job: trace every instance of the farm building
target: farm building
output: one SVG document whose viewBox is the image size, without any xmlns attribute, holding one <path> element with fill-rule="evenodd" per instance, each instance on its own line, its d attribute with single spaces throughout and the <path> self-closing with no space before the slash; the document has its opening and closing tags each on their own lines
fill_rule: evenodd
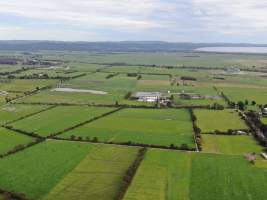
<svg viewBox="0 0 267 200">
<path fill-rule="evenodd" d="M 266 161 L 267 159 L 267 154 L 265 153 L 261 153 L 261 155 Z"/>
<path fill-rule="evenodd" d="M 132 99 L 144 102 L 156 102 L 160 100 L 162 95 L 161 94 L 160 92 L 137 92 L 135 93 L 131 96 L 131 100 Z"/>
<path fill-rule="evenodd" d="M 239 68 L 235 67 L 229 67 L 224 70 L 228 73 L 240 73 L 241 71 Z"/>
</svg>

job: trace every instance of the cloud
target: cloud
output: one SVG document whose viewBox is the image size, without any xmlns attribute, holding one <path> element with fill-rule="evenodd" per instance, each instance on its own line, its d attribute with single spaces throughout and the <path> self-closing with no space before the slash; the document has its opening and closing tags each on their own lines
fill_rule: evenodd
<svg viewBox="0 0 267 200">
<path fill-rule="evenodd" d="M 30 35 L 26 38 L 41 38 L 45 39 L 49 38 L 69 40 L 102 40 L 165 40 L 169 41 L 220 42 L 263 42 L 267 43 L 267 36 L 265 36 L 267 29 L 267 2 L 264 0 L 163 0 L 144 0 L 140 1 L 132 0 L 49 0 L 42 1 L 29 0 L 9 0 L 5 1 L 0 1 L 0 20 L 5 16 L 5 20 L 0 21 L 0 27 L 7 27 L 0 29 L 0 38 L 11 38 L 8 33 L 15 36 L 12 31 L 17 30 L 17 38 L 21 39 L 25 38 L 26 32 Z M 52 32 L 55 36 L 51 36 Z"/>
<path fill-rule="evenodd" d="M 49 0 L 37 2 L 33 0 L 8 0 L 10 1 L 0 2 L 0 13 L 10 14 L 17 16 L 37 19 L 41 20 L 56 21 L 63 23 L 75 25 L 96 26 L 107 26 L 124 29 L 146 29 L 161 26 L 156 22 L 148 16 L 159 10 L 166 8 L 160 0 L 145 0 L 137 3 L 133 0 L 121 0 L 117 1 L 113 0 L 89 0 L 91 1 L 83 0 Z"/>
</svg>

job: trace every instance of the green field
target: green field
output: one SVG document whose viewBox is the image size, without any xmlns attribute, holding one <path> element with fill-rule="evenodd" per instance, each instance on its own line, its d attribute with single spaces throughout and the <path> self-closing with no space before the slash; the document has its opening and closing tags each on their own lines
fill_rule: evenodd
<svg viewBox="0 0 267 200">
<path fill-rule="evenodd" d="M 174 200 L 187 200 L 189 196 L 189 187 L 191 171 L 191 155 L 186 153 L 179 153 L 171 151 L 157 150 L 149 150 L 146 154 L 144 159 L 135 176 L 132 183 L 129 188 L 123 200 L 159 200 L 163 199 Z"/>
<path fill-rule="evenodd" d="M 172 109 L 125 109 L 118 112 L 68 132 L 65 133 L 61 136 L 65 138 L 70 138 L 72 135 L 91 138 L 96 137 L 101 141 L 108 142 L 126 142 L 130 141 L 134 143 L 148 144 L 168 146 L 172 144 L 179 146 L 186 143 L 190 147 L 194 147 L 192 124 L 188 110 L 182 109 L 178 110 Z"/>
<path fill-rule="evenodd" d="M 112 52 L 106 49 L 100 52 L 90 51 L 34 51 L 35 46 L 32 51 L 0 51 L 0 61 L 13 60 L 18 61 L 17 65 L 0 64 L 0 158 L 0 200 L 5 199 L 3 191 L 24 195 L 30 200 L 116 200 L 126 187 L 123 200 L 267 200 L 267 162 L 260 154 L 266 150 L 258 141 L 262 138 L 254 138 L 249 128 L 239 114 L 238 107 L 230 110 L 226 96 L 231 102 L 248 101 L 244 112 L 251 110 L 261 113 L 261 106 L 267 104 L 267 57 L 263 54 L 204 53 L 195 51 L 158 52 L 156 47 L 153 52 L 124 52 L 120 51 Z M 154 102 L 143 102 L 131 97 L 137 92 L 160 92 L 162 98 Z M 201 138 L 195 135 L 189 109 L 193 109 L 196 119 L 196 124 L 201 130 Z M 40 143 L 26 146 L 37 140 L 27 135 L 34 134 L 45 139 Z M 139 153 L 140 147 L 147 147 L 144 159 L 140 160 Z M 224 110 L 213 110 L 215 103 L 223 106 Z M 248 154 L 255 153 L 255 161 L 249 161 Z M 262 116 L 260 121 L 267 125 L 267 119 Z M 239 130 L 248 133 L 240 136 Z M 201 147 L 201 151 L 195 151 L 197 146 Z M 15 149 L 19 151 L 9 155 Z M 19 150 L 23 145 L 27 148 Z"/>
<path fill-rule="evenodd" d="M 267 104 L 267 88 L 252 88 L 246 87 L 242 88 L 238 87 L 223 87 L 219 88 L 231 101 L 236 102 L 240 101 L 245 102 L 245 100 L 248 100 L 250 104 L 253 100 L 254 101 L 259 105 L 261 104 L 263 105 Z"/>
<path fill-rule="evenodd" d="M 58 68 L 60 69 L 52 69 L 46 68 L 48 69 L 35 69 L 24 71 L 16 75 L 17 78 L 28 76 L 29 77 L 36 75 L 34 76 L 40 76 L 40 78 L 44 78 L 43 77 L 42 75 L 46 75 L 50 78 L 54 78 L 65 77 L 63 78 L 74 77 L 83 74 L 82 72 L 76 71 L 72 71 L 64 69 Z"/>
<path fill-rule="evenodd" d="M 45 91 L 39 93 L 32 96 L 29 96 L 25 98 L 19 100 L 18 102 L 29 103 L 56 103 L 60 104 L 64 103 L 73 104 L 106 104 L 104 105 L 109 104 L 115 105 L 116 101 L 121 102 L 124 98 L 125 94 L 124 93 L 116 92 L 109 93 L 106 95 L 96 95 L 88 93 L 81 93 L 63 92 L 49 91 Z"/>
<path fill-rule="evenodd" d="M 48 86 L 57 84 L 55 80 L 21 80 L 17 79 L 19 80 L 10 80 L 10 81 L 5 83 L 1 83 L 0 88 L 0 90 L 6 91 L 9 92 L 9 91 L 14 92 L 30 92 L 35 90 L 38 88 L 42 88 Z"/>
<path fill-rule="evenodd" d="M 98 145 L 93 147 L 93 148 L 87 156 L 87 157 L 83 159 L 79 165 L 73 170 L 61 181 L 57 185 L 49 194 L 44 200 L 70 200 L 75 199 L 86 200 L 90 199 L 105 200 L 111 200 L 116 199 L 121 188 L 122 184 L 123 177 L 129 167 L 134 160 L 137 155 L 137 148 L 132 148 L 113 146 L 109 145 L 109 146 Z"/>
<path fill-rule="evenodd" d="M 30 137 L 23 135 L 20 134 L 3 128 L 0 128 L 0 155 L 6 153 L 11 150 L 13 150 L 16 146 L 21 145 L 25 145 L 29 143 L 34 141 L 34 139 Z"/>
<path fill-rule="evenodd" d="M 83 89 L 98 90 L 107 92 L 111 93 L 118 92 L 125 92 L 133 90 L 135 87 L 137 81 L 137 77 L 126 77 L 128 76 L 122 74 L 120 75 L 115 75 L 114 77 L 107 79 L 106 77 L 111 74 L 105 73 L 92 73 L 94 74 L 89 74 L 86 76 L 81 77 L 76 79 L 74 79 L 66 83 L 66 85 L 62 84 L 60 85 L 64 87 L 69 87 L 79 89 Z"/>
<path fill-rule="evenodd" d="M 203 143 L 202 141 L 203 152 L 213 153 L 230 154 L 238 154 L 242 155 L 248 153 L 260 153 L 263 149 L 256 141 L 253 137 L 249 136 L 233 136 L 213 135 L 208 135 L 203 134 L 202 137 Z"/>
<path fill-rule="evenodd" d="M 11 124 L 10 125 L 17 129 L 23 130 L 29 132 L 33 132 L 42 136 L 47 136 L 64 130 L 75 125 L 101 115 L 112 110 L 111 108 L 100 108 L 96 107 L 78 106 L 60 106 L 41 113 L 16 122 Z"/>
<path fill-rule="evenodd" d="M 180 200 L 213 200 L 217 199 L 224 200 L 236 200 L 267 199 L 267 192 L 265 189 L 267 185 L 267 171 L 256 167 L 251 164 L 242 157 L 238 156 L 186 153 L 182 153 L 170 151 L 154 150 L 150 150 L 146 155 L 144 160 L 138 170 L 131 185 L 126 194 L 124 200 L 148 200 L 157 199 Z"/>
<path fill-rule="evenodd" d="M 262 200 L 267 198 L 267 192 L 265 188 L 267 187 L 267 171 L 263 169 L 258 168 L 252 165 L 241 156 L 212 155 L 202 154 L 198 154 L 194 156 L 192 161 L 190 189 L 190 200 L 205 200 L 209 199 L 232 200 L 247 200 L 262 199 Z"/>
<path fill-rule="evenodd" d="M 7 190 L 25 194 L 28 198 L 39 199 L 44 196 L 60 181 L 70 172 L 87 156 L 88 152 L 92 149 L 93 145 L 68 142 L 54 141 L 47 141 L 49 142 L 42 143 L 10 156 L 0 160 L 0 188 Z"/>
<path fill-rule="evenodd" d="M 195 109 L 194 112 L 197 118 L 197 125 L 201 130 L 202 133 L 212 133 L 216 131 L 217 130 L 221 132 L 225 132 L 230 129 L 235 130 L 244 129 L 248 129 L 244 121 L 243 121 L 235 110 L 227 110 L 229 109 L 221 110 L 213 110 Z"/>
<path fill-rule="evenodd" d="M 21 105 L 5 104 L 7 105 L 0 106 L 0 123 L 1 125 L 12 121 L 33 113 L 40 111 L 44 109 L 49 108 L 49 106 L 42 106 L 38 105 L 34 106 L 30 105 Z"/>
</svg>

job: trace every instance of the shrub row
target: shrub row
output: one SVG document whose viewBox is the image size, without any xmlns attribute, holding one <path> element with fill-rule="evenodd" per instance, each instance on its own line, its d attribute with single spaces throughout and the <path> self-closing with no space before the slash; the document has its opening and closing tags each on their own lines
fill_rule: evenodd
<svg viewBox="0 0 267 200">
<path fill-rule="evenodd" d="M 9 200 L 29 200 L 25 197 L 27 196 L 23 194 L 18 194 L 13 192 L 7 191 L 0 188 L 0 192 L 4 197 L 4 199 Z"/>
<path fill-rule="evenodd" d="M 125 142 L 111 142 L 113 141 L 105 142 L 99 141 L 97 137 L 90 138 L 90 137 L 83 138 L 83 137 L 71 135 L 70 138 L 62 138 L 55 136 L 50 136 L 50 138 L 58 140 L 72 141 L 81 142 L 95 143 L 106 144 L 112 144 L 125 146 L 142 147 L 164 149 L 174 150 L 191 151 L 196 151 L 196 148 L 192 148 L 187 145 L 188 144 L 183 144 L 180 146 L 179 147 L 173 144 L 171 144 L 168 146 L 159 145 L 149 144 L 136 143 L 131 141 Z"/>
<path fill-rule="evenodd" d="M 0 155 L 0 159 L 1 159 L 8 156 L 12 154 L 14 154 L 20 151 L 22 151 L 27 148 L 31 147 L 44 141 L 45 141 L 45 139 L 35 138 L 37 139 L 33 142 L 29 143 L 25 145 L 20 144 L 20 145 L 15 146 L 11 151 L 10 149 L 7 153 L 1 154 Z"/>
<path fill-rule="evenodd" d="M 123 178 L 123 182 L 117 197 L 116 199 L 121 200 L 122 200 L 128 189 L 136 173 L 138 168 L 143 160 L 146 152 L 148 150 L 145 148 L 141 148 L 138 153 L 137 157 L 136 158 L 132 164 L 127 171 Z"/>
<path fill-rule="evenodd" d="M 123 107 L 120 107 L 120 108 L 112 110 L 112 111 L 105 113 L 101 115 L 85 121 L 75 125 L 75 126 L 70 127 L 56 133 L 54 133 L 48 136 L 48 137 L 52 137 L 62 134 L 66 132 L 77 128 L 86 124 L 90 123 L 99 119 L 107 116 L 119 111 L 123 109 Z"/>
<path fill-rule="evenodd" d="M 6 125 L 19 121 L 32 116 L 36 115 L 41 113 L 52 109 L 58 106 L 55 105 L 53 105 L 49 107 L 33 113 L 23 116 L 12 121 L 7 122 L 5 125 Z"/>
<path fill-rule="evenodd" d="M 252 111 L 251 111 L 244 113 L 244 119 L 247 125 L 249 126 L 253 133 L 255 138 L 256 138 L 259 143 L 260 144 L 265 147 L 267 147 L 267 138 L 266 140 L 267 131 L 262 130 L 265 125 L 260 121 L 259 116 L 258 114 Z"/>
<path fill-rule="evenodd" d="M 246 132 L 246 135 L 249 135 L 248 131 L 250 130 L 246 129 L 239 129 L 237 130 L 229 129 L 226 131 L 222 131 L 216 130 L 213 132 L 205 132 L 205 134 L 221 135 L 245 135 L 243 134 L 239 134 L 238 131 Z"/>
<path fill-rule="evenodd" d="M 3 127 L 12 131 L 18 132 L 18 133 L 26 135 L 32 137 L 42 139 L 44 138 L 39 135 L 39 134 L 32 132 L 28 132 L 23 130 L 17 129 L 10 125 L 4 125 L 1 127 Z"/>
<path fill-rule="evenodd" d="M 193 109 L 189 109 L 189 112 L 190 114 L 193 127 L 195 142 L 196 142 L 197 148 L 196 150 L 201 151 L 202 149 L 202 144 L 201 129 L 197 126 L 196 121 L 197 121 L 197 117 L 195 115 L 193 111 Z"/>
</svg>

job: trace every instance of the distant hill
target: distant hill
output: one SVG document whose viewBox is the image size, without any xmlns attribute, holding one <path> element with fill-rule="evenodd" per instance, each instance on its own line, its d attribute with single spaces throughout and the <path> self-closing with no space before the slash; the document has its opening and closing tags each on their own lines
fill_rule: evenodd
<svg viewBox="0 0 267 200">
<path fill-rule="evenodd" d="M 133 41 L 117 42 L 70 42 L 48 41 L 0 41 L 0 50 L 10 51 L 33 51 L 44 50 L 67 51 L 78 51 L 101 52 L 172 52 L 187 51 L 191 51 L 197 48 L 206 47 L 225 47 L 229 46 L 233 47 L 245 47 L 243 46 L 249 47 L 251 46 L 256 47 L 267 47 L 267 45 L 255 44 L 241 44 L 219 43 L 173 43 L 156 41 L 152 42 L 143 41 L 131 42 Z"/>
</svg>

